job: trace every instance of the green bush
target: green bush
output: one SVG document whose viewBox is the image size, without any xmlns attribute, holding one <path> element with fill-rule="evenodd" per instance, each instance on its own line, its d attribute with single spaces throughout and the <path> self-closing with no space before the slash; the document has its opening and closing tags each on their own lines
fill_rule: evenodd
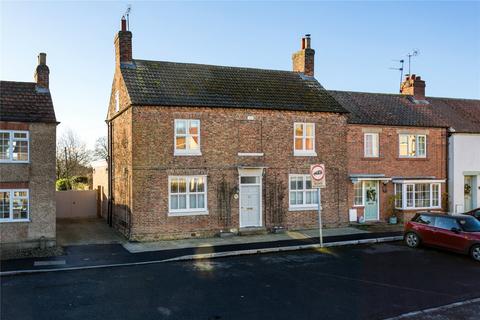
<svg viewBox="0 0 480 320">
<path fill-rule="evenodd" d="M 56 190 L 59 191 L 63 191 L 70 190 L 72 189 L 72 185 L 69 179 L 61 178 L 56 181 Z"/>
</svg>

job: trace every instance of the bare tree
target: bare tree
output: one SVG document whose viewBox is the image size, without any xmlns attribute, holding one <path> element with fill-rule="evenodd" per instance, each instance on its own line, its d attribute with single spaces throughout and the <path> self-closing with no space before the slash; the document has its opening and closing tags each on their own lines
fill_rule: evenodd
<svg viewBox="0 0 480 320">
<path fill-rule="evenodd" d="M 89 163 L 91 159 L 90 151 L 87 149 L 86 145 L 73 130 L 67 128 L 59 138 L 57 142 L 57 152 L 56 156 L 57 164 L 57 169 L 56 171 L 57 179 L 64 178 L 68 179 L 74 176 L 88 175 L 89 171 Z"/>
<path fill-rule="evenodd" d="M 93 154 L 94 159 L 97 160 L 107 160 L 108 156 L 108 152 L 107 139 L 105 136 L 102 136 L 97 139 L 95 143 Z"/>
</svg>

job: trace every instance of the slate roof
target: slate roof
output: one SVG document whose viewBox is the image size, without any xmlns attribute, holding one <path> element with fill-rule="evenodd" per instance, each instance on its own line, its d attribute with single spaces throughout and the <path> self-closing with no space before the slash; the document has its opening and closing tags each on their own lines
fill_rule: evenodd
<svg viewBox="0 0 480 320">
<path fill-rule="evenodd" d="M 480 133 L 480 100 L 430 97 L 426 97 L 427 104 L 417 104 L 413 102 L 406 96 L 399 94 L 367 93 L 361 92 L 338 91 L 328 90 L 342 106 L 350 112 L 348 116 L 348 122 L 354 124 L 388 125 L 395 126 L 440 127 L 453 128 L 456 132 L 475 133 Z"/>
<path fill-rule="evenodd" d="M 122 65 L 121 70 L 131 101 L 132 105 L 171 106 L 192 106 L 238 108 L 249 108 L 330 112 L 343 113 L 348 112 L 312 77 L 306 77 L 295 72 L 195 64 L 139 60 L 134 60 L 132 65 Z"/>
<path fill-rule="evenodd" d="M 52 101 L 50 93 L 48 89 L 37 87 L 35 82 L 29 82 L 0 81 L 0 121 L 34 122 L 55 123 L 56 119 Z"/>
</svg>

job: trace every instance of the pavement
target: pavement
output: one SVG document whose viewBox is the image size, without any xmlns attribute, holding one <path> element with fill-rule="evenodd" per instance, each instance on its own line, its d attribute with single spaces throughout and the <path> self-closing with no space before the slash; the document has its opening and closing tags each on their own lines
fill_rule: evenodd
<svg viewBox="0 0 480 320">
<path fill-rule="evenodd" d="M 213 319 L 219 320 L 230 319 L 386 319 L 422 310 L 435 308 L 479 298 L 480 270 L 478 263 L 466 256 L 427 248 L 411 249 L 399 242 L 391 242 L 257 255 L 239 256 L 225 258 L 183 261 L 112 268 L 39 273 L 8 277 L 2 277 L 1 285 L 0 318 L 4 320 L 17 319 L 61 320 L 76 319 Z M 466 304 L 463 308 L 442 310 L 447 317 L 430 319 L 476 319 L 478 309 Z"/>
<path fill-rule="evenodd" d="M 319 241 L 318 230 L 307 230 L 303 231 L 253 236 L 238 236 L 226 238 L 193 239 L 144 243 L 132 243 L 121 241 L 101 244 L 87 244 L 81 239 L 81 245 L 64 245 L 64 254 L 59 256 L 44 258 L 27 258 L 1 261 L 0 270 L 0 275 L 13 275 L 13 274 L 84 268 L 110 267 L 131 264 L 155 263 L 174 260 L 183 260 L 218 257 L 219 256 L 252 254 L 269 252 L 304 249 L 318 246 Z M 398 240 L 403 233 L 398 231 L 370 232 L 353 228 L 339 228 L 337 229 L 325 229 L 324 242 L 326 246 L 355 244 L 364 242 L 387 241 Z M 113 231 L 107 227 L 109 232 Z"/>
</svg>

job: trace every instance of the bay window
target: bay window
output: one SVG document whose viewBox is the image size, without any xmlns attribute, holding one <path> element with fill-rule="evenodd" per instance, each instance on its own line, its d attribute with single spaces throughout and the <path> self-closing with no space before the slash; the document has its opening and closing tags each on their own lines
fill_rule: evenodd
<svg viewBox="0 0 480 320">
<path fill-rule="evenodd" d="M 399 183 L 395 184 L 395 206 L 399 209 L 416 209 L 439 208 L 441 203 L 440 183 L 430 183 L 427 182 L 423 183 Z"/>
<path fill-rule="evenodd" d="M 175 144 L 174 155 L 201 155 L 200 148 L 200 120 L 184 119 L 175 119 Z"/>
<path fill-rule="evenodd" d="M 169 178 L 169 213 L 173 215 L 177 213 L 180 215 L 185 214 L 196 214 L 207 213 L 207 197 L 206 176 L 174 176 Z"/>
<path fill-rule="evenodd" d="M 317 189 L 312 188 L 311 179 L 310 175 L 289 175 L 289 199 L 290 209 L 316 209 L 318 206 L 318 193 Z"/>
<path fill-rule="evenodd" d="M 0 130 L 0 162 L 15 162 L 24 163 L 29 161 L 29 135 L 28 131 L 18 131 Z"/>
<path fill-rule="evenodd" d="M 28 221 L 29 217 L 29 195 L 28 190 L 24 189 L 15 189 L 11 190 L 0 190 L 0 222 Z"/>
</svg>

